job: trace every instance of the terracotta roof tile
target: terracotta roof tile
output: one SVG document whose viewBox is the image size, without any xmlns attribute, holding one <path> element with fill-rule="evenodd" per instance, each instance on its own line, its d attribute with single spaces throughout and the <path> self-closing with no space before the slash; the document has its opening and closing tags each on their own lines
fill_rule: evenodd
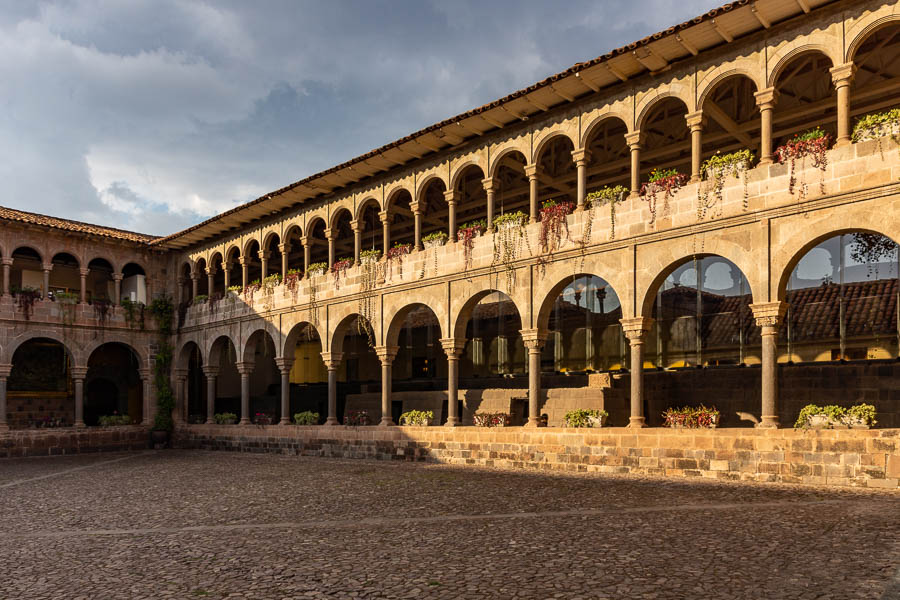
<svg viewBox="0 0 900 600">
<path fill-rule="evenodd" d="M 0 207 L 0 219 L 45 227 L 94 235 L 138 243 L 148 243 L 159 237 L 107 227 L 33 213 L 5 207 Z"/>
</svg>

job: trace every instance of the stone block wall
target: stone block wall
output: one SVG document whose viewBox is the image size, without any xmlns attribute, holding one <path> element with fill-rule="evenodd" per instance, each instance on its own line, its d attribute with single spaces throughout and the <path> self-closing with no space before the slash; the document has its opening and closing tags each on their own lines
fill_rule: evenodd
<svg viewBox="0 0 900 600">
<path fill-rule="evenodd" d="M 120 426 L 116 427 L 94 427 L 78 429 L 70 428 L 63 428 L 28 430 L 12 430 L 0 433 L 0 458 L 63 455 L 97 452 L 112 452 L 147 449 L 149 445 L 149 429 L 139 426 Z"/>
<path fill-rule="evenodd" d="M 183 448 L 274 453 L 336 458 L 424 461 L 476 466 L 675 477 L 738 480 L 897 489 L 900 485 L 900 429 L 850 430 L 737 429 L 692 430 L 604 428 L 600 429 L 526 428 L 424 427 L 383 427 L 211 426 L 184 426 L 176 432 L 176 445 Z"/>
</svg>

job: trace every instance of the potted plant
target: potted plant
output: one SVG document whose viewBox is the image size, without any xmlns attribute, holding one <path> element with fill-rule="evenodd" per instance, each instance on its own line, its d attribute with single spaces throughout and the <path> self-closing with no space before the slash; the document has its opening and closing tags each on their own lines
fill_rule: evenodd
<svg viewBox="0 0 900 600">
<path fill-rule="evenodd" d="M 403 273 L 403 258 L 410 253 L 412 247 L 411 244 L 407 243 L 396 242 L 393 247 L 388 250 L 386 254 L 386 260 L 389 267 L 389 274 L 392 275 L 394 261 L 396 261 L 398 268 L 398 274 L 402 279 Z"/>
<path fill-rule="evenodd" d="M 325 274 L 327 268 L 327 263 L 323 262 L 317 262 L 309 265 L 307 271 L 307 275 L 311 277 L 318 276 Z"/>
<path fill-rule="evenodd" d="M 319 413 L 310 411 L 305 411 L 294 414 L 294 421 L 296 425 L 317 425 L 319 422 Z"/>
<path fill-rule="evenodd" d="M 877 140 L 879 152 L 883 153 L 881 144 L 884 137 L 890 137 L 895 143 L 900 144 L 900 107 L 886 111 L 868 114 L 860 118 L 855 125 L 852 135 L 852 142 L 860 142 L 872 140 Z"/>
<path fill-rule="evenodd" d="M 442 246 L 448 238 L 447 232 L 441 231 L 435 231 L 422 238 L 423 246 L 427 249 Z"/>
<path fill-rule="evenodd" d="M 371 264 L 376 262 L 380 259 L 381 255 L 381 250 L 377 249 L 371 249 L 360 252 L 360 264 Z"/>
<path fill-rule="evenodd" d="M 568 202 L 558 202 L 555 200 L 548 200 L 543 203 L 540 213 L 540 221 L 541 225 L 540 238 L 541 251 L 545 253 L 550 252 L 556 249 L 561 245 L 564 232 L 568 239 L 567 215 L 572 211 L 573 207 L 572 203 Z"/>
<path fill-rule="evenodd" d="M 237 416 L 235 413 L 226 412 L 222 413 L 216 413 L 214 416 L 214 420 L 215 424 L 222 425 L 232 425 L 237 423 Z"/>
<path fill-rule="evenodd" d="M 344 424 L 350 426 L 367 426 L 371 425 L 371 419 L 367 410 L 352 410 L 347 412 Z"/>
<path fill-rule="evenodd" d="M 129 415 L 121 415 L 116 411 L 111 415 L 106 415 L 100 416 L 98 421 L 100 426 L 125 426 L 130 425 L 132 421 Z"/>
<path fill-rule="evenodd" d="M 874 406 L 867 404 L 859 404 L 848 409 L 835 405 L 820 406 L 813 404 L 808 404 L 802 408 L 793 427 L 803 429 L 822 429 L 845 428 L 849 427 L 867 429 L 876 423 L 875 418 L 876 414 Z"/>
<path fill-rule="evenodd" d="M 575 428 L 598 428 L 604 425 L 608 416 L 608 412 L 604 410 L 592 409 L 576 409 L 565 414 L 565 419 L 566 427 Z"/>
<path fill-rule="evenodd" d="M 876 414 L 875 407 L 869 404 L 859 404 L 851 407 L 846 413 L 845 422 L 849 427 L 856 429 L 868 429 L 877 422 L 875 418 Z"/>
<path fill-rule="evenodd" d="M 586 245 L 590 243 L 594 210 L 599 207 L 609 205 L 610 209 L 610 240 L 615 239 L 615 210 L 616 204 L 622 203 L 629 194 L 629 190 L 620 184 L 615 186 L 606 186 L 590 193 L 585 198 L 585 207 L 588 211 L 588 215 L 584 223 L 584 231 L 582 237 L 582 246 Z"/>
<path fill-rule="evenodd" d="M 669 199 L 673 197 L 676 192 L 688 182 L 688 177 L 674 169 L 661 169 L 655 168 L 650 172 L 649 181 L 641 186 L 639 193 L 641 199 L 647 201 L 651 216 L 650 225 L 654 224 L 657 216 L 658 195 L 663 194 L 663 213 L 667 212 L 669 208 Z"/>
<path fill-rule="evenodd" d="M 820 170 L 820 193 L 825 194 L 824 174 L 827 167 L 827 158 L 826 153 L 832 142 L 832 137 L 817 127 L 800 134 L 797 134 L 786 143 L 776 149 L 776 155 L 779 163 L 789 163 L 789 193 L 793 194 L 797 183 L 796 172 L 796 160 L 805 161 L 806 157 L 812 157 L 814 167 Z M 806 196 L 808 187 L 805 181 L 800 180 L 799 197 L 802 201 Z"/>
<path fill-rule="evenodd" d="M 245 299 L 252 304 L 255 293 L 259 290 L 261 286 L 260 281 L 257 279 L 252 281 L 244 288 L 243 292 Z"/>
<path fill-rule="evenodd" d="M 457 240 L 462 243 L 464 254 L 464 265 L 466 269 L 471 262 L 471 256 L 474 245 L 474 239 L 479 236 L 486 228 L 486 220 L 481 219 L 464 223 L 457 231 Z"/>
<path fill-rule="evenodd" d="M 476 412 L 473 417 L 474 425 L 478 427 L 505 427 L 510 425 L 511 421 L 511 415 L 508 413 L 497 412 L 499 413 Z"/>
<path fill-rule="evenodd" d="M 666 410 L 662 415 L 664 419 L 664 426 L 676 429 L 689 428 L 705 428 L 709 429 L 717 427 L 721 413 L 714 407 L 708 407 L 701 405 L 698 407 L 685 407 L 677 408 L 671 407 Z"/>
<path fill-rule="evenodd" d="M 402 426 L 431 426 L 434 416 L 433 411 L 425 411 L 411 410 L 400 415 L 399 424 Z"/>
<path fill-rule="evenodd" d="M 741 178 L 743 185 L 743 208 L 747 211 L 749 199 L 746 174 L 752 166 L 754 156 L 749 150 L 745 149 L 723 155 L 718 153 L 704 162 L 701 171 L 704 175 L 704 184 L 698 185 L 698 220 L 702 220 L 710 212 L 713 217 L 721 216 L 721 205 L 725 181 L 728 176 Z"/>
</svg>

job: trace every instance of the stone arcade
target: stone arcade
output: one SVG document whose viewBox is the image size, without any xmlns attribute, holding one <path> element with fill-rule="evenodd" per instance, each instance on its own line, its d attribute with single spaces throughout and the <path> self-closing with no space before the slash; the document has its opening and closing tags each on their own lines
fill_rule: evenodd
<svg viewBox="0 0 900 600">
<path fill-rule="evenodd" d="M 433 410 L 436 424 L 469 426 L 476 411 L 511 412 L 515 425 L 562 427 L 566 410 L 603 407 L 613 427 L 658 427 L 664 408 L 714 403 L 726 428 L 751 427 L 736 412 L 759 416 L 760 429 L 724 432 L 722 440 L 753 439 L 748 450 L 790 452 L 790 442 L 764 449 L 764 440 L 790 440 L 793 433 L 764 431 L 791 426 L 805 403 L 875 404 L 880 429 L 900 428 L 898 241 L 900 237 L 900 156 L 895 135 L 858 143 L 850 137 L 857 118 L 900 106 L 900 4 L 881 0 L 743 0 L 564 71 L 521 91 L 418 132 L 167 237 L 157 238 L 2 208 L 3 295 L 0 301 L 0 426 L 7 455 L 138 444 L 141 436 L 124 427 L 109 439 L 85 437 L 101 416 L 119 412 L 146 426 L 155 412 L 151 365 L 156 347 L 155 325 L 138 304 L 169 294 L 178 307 L 174 363 L 177 435 L 188 446 L 243 436 L 211 426 L 217 413 L 233 412 L 243 425 L 267 418 L 286 427 L 296 411 L 315 410 L 326 426 L 338 426 L 353 412 L 365 410 L 375 423 L 390 427 L 406 409 Z M 857 443 L 863 462 L 832 476 L 856 483 L 900 477 L 900 448 L 881 430 L 828 434 Z M 779 164 L 775 150 L 794 135 L 817 127 L 835 138 L 824 163 Z M 753 167 L 715 188 L 701 166 L 711 157 L 743 149 L 759 158 Z M 641 190 L 653 169 L 677 169 L 690 179 L 673 194 L 648 203 Z M 547 233 L 540 209 L 546 201 L 573 205 L 559 237 Z M 660 437 L 617 429 L 615 446 L 633 450 L 649 439 L 666 448 Z M 627 190 L 619 202 L 590 201 L 591 193 L 618 184 Z M 523 227 L 494 226 L 495 218 L 521 211 L 529 223 Z M 701 471 L 742 471 L 733 453 Z M 75 442 L 30 429 L 66 425 Z M 309 438 L 349 439 L 357 429 L 309 434 Z M 472 441 L 445 429 L 436 443 Z M 788 467 L 770 474 L 785 481 L 797 473 Z M 519 443 L 545 443 L 518 429 Z M 304 437 L 268 429 L 264 437 Z M 379 439 L 400 440 L 399 434 L 378 430 Z M 478 221 L 487 227 L 482 235 L 471 235 Z M 783 456 L 768 463 L 804 462 Z"/>
</svg>

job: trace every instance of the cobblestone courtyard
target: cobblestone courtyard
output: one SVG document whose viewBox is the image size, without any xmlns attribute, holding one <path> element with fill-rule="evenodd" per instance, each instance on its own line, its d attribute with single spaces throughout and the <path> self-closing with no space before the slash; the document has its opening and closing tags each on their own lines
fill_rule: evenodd
<svg viewBox="0 0 900 600">
<path fill-rule="evenodd" d="M 178 451 L 0 461 L 0 597 L 5 599 L 248 598 L 900 598 L 900 496 L 896 492 L 840 491 L 784 486 L 534 474 L 411 464 Z"/>
</svg>

